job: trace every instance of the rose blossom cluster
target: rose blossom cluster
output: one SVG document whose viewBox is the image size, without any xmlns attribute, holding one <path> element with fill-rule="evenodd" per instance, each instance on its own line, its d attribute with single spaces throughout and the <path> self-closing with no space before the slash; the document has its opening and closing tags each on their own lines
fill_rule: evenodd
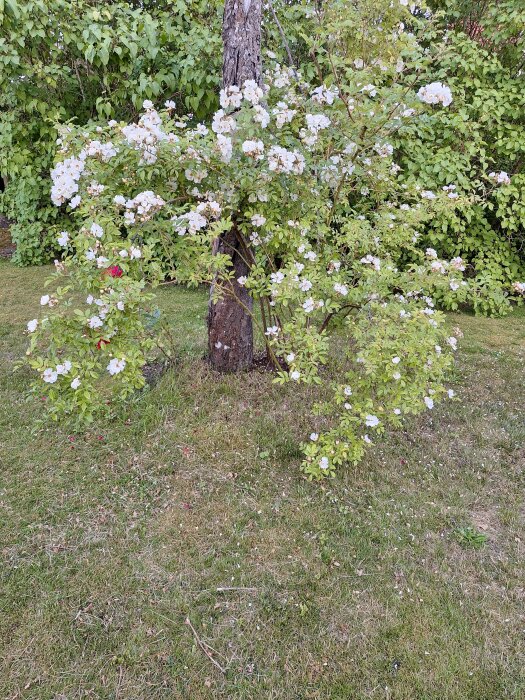
<svg viewBox="0 0 525 700">
<path fill-rule="evenodd" d="M 256 160 L 262 160 L 264 157 L 264 143 L 259 139 L 257 140 L 247 140 L 242 143 L 242 149 L 244 154 Z"/>
<path fill-rule="evenodd" d="M 511 180 L 508 174 L 504 170 L 499 172 L 493 172 L 489 173 L 488 177 L 496 184 L 501 185 L 506 185 L 510 184 Z"/>
<path fill-rule="evenodd" d="M 278 102 L 276 107 L 271 111 L 275 118 L 275 122 L 277 129 L 282 129 L 284 125 L 291 122 L 296 114 L 297 114 L 297 110 L 291 109 L 286 102 Z"/>
<path fill-rule="evenodd" d="M 173 224 L 178 236 L 193 235 L 207 226 L 210 220 L 218 219 L 221 214 L 221 206 L 217 201 L 209 200 L 198 204 L 195 210 L 176 216 L 172 217 Z"/>
<path fill-rule="evenodd" d="M 85 167 L 85 158 L 75 157 L 70 157 L 58 163 L 52 170 L 50 174 L 52 179 L 51 196 L 52 202 L 58 207 L 75 196 L 79 189 L 78 182 Z"/>
<path fill-rule="evenodd" d="M 101 161 L 105 163 L 109 162 L 109 160 L 117 155 L 118 151 L 111 142 L 102 143 L 98 140 L 91 141 L 84 147 L 83 151 L 87 156 L 95 158 L 100 158 Z"/>
<path fill-rule="evenodd" d="M 124 206 L 127 210 L 126 214 L 130 213 L 134 210 L 138 219 L 143 222 L 150 220 L 166 203 L 163 199 L 152 191 L 148 190 L 137 194 L 133 199 L 127 200 L 122 196 L 116 196 L 113 201 L 120 206 Z M 130 218 L 130 223 L 134 222 L 134 217 Z"/>
<path fill-rule="evenodd" d="M 440 82 L 433 82 L 420 88 L 417 94 L 418 97 L 421 101 L 431 105 L 440 104 L 445 107 L 449 106 L 452 101 L 452 94 L 449 87 Z"/>
<path fill-rule="evenodd" d="M 154 109 L 151 101 L 147 100 L 143 102 L 143 106 L 146 111 L 140 118 L 137 124 L 132 124 L 124 126 L 121 130 L 128 144 L 140 152 L 142 156 L 141 163 L 153 164 L 157 161 L 158 144 L 168 138 L 162 127 L 162 120 L 158 112 Z"/>
<path fill-rule="evenodd" d="M 312 102 L 313 101 L 319 104 L 323 104 L 332 105 L 339 94 L 339 91 L 337 87 L 333 86 L 329 88 L 324 85 L 322 85 L 315 88 L 311 93 Z"/>
<path fill-rule="evenodd" d="M 297 151 L 291 151 L 279 146 L 272 146 L 268 153 L 268 166 L 270 170 L 279 173 L 302 175 L 305 165 L 305 159 L 303 155 Z"/>
<path fill-rule="evenodd" d="M 453 258 L 449 261 L 445 260 L 440 260 L 435 249 L 431 248 L 426 248 L 426 257 L 431 261 L 430 266 L 430 270 L 444 275 L 452 271 L 462 272 L 467 268 L 462 258 L 458 256 Z M 450 289 L 455 293 L 462 285 L 465 286 L 466 282 L 462 280 L 461 282 L 456 279 L 452 278 L 449 283 Z"/>
<path fill-rule="evenodd" d="M 59 376 L 66 376 L 70 372 L 72 367 L 72 363 L 68 360 L 53 367 L 49 367 L 43 370 L 42 374 L 42 378 L 44 382 L 52 384 L 57 382 Z"/>
</svg>

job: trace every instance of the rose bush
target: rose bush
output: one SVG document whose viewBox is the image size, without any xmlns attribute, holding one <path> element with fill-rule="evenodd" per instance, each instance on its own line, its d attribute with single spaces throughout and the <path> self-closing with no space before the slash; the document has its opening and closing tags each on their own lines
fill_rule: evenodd
<svg viewBox="0 0 525 700">
<path fill-rule="evenodd" d="M 41 298 L 44 316 L 29 322 L 28 362 L 36 372 L 35 392 L 46 395 L 53 416 L 66 414 L 89 419 L 108 402 L 128 396 L 144 385 L 142 368 L 155 347 L 169 351 L 151 308 L 153 289 L 167 274 L 182 285 L 212 284 L 214 299 L 245 286 L 258 304 L 254 316 L 275 369 L 275 382 L 322 385 L 322 398 L 312 408 L 312 434 L 304 443 L 304 470 L 311 479 L 333 474 L 338 465 L 359 461 L 368 445 L 389 426 L 399 426 L 404 416 L 432 409 L 436 402 L 454 393 L 443 386 L 458 340 L 446 328 L 444 314 L 435 308 L 433 297 L 462 300 L 470 293 L 461 257 L 442 261 L 432 247 L 421 253 L 417 243 L 425 226 L 435 217 L 470 205 L 452 182 L 436 192 L 402 182 L 391 141 L 396 132 L 429 110 L 443 109 L 454 98 L 447 85 L 419 85 L 410 91 L 394 80 L 385 89 L 363 81 L 361 73 L 343 83 L 335 70 L 330 84 L 311 86 L 292 70 L 277 65 L 266 73 L 263 88 L 252 81 L 221 91 L 220 106 L 209 127 L 179 115 L 170 101 L 158 112 L 148 100 L 137 124 L 110 122 L 93 130 L 63 127 L 59 161 L 53 171 L 52 197 L 56 205 L 72 207 L 79 221 L 78 230 L 59 234 L 65 258 L 56 264 L 56 291 Z M 214 254 L 214 240 L 234 225 L 250 274 L 233 281 L 229 255 Z M 389 41 L 410 41 L 397 26 Z"/>
</svg>

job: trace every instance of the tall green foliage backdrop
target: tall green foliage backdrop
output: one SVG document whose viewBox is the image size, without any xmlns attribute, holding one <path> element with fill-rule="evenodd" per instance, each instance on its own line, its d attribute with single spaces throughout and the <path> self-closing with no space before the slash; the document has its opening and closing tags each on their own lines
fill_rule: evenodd
<svg viewBox="0 0 525 700">
<path fill-rule="evenodd" d="M 409 176 L 417 178 L 424 187 L 434 188 L 454 181 L 462 191 L 471 193 L 477 199 L 465 214 L 436 220 L 428 233 L 427 243 L 446 255 L 461 255 L 471 263 L 471 271 L 478 283 L 478 294 L 472 298 L 474 308 L 484 313 L 501 314 L 508 308 L 507 290 L 513 281 L 524 278 L 525 211 L 525 4 L 516 0 L 504 0 L 500 2 L 449 0 L 437 3 L 437 31 L 428 35 L 424 43 L 428 51 L 424 76 L 429 80 L 444 80 L 453 88 L 454 100 L 450 110 L 429 115 L 425 124 L 406 131 L 398 142 L 401 157 L 399 161 Z M 511 177 L 511 183 L 503 187 L 495 186 L 488 176 L 493 171 L 506 171 Z"/>
</svg>

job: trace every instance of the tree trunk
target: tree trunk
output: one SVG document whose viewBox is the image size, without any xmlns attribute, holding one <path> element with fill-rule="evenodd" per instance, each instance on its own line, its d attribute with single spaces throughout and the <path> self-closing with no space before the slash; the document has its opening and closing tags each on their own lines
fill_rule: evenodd
<svg viewBox="0 0 525 700">
<path fill-rule="evenodd" d="M 255 80 L 259 85 L 262 79 L 261 44 L 262 0 L 226 0 L 223 19 L 223 60 L 222 77 L 223 87 L 234 85 L 241 87 L 246 80 Z"/>
<path fill-rule="evenodd" d="M 217 280 L 211 288 L 208 317 L 208 336 L 210 361 L 213 368 L 223 372 L 233 372 L 251 369 L 253 361 L 253 326 L 251 314 L 253 303 L 248 291 L 238 283 L 237 279 L 248 274 L 249 268 L 244 259 L 246 248 L 242 249 L 235 223 L 231 229 L 216 240 L 216 252 L 230 254 L 234 275 L 234 280 Z M 216 284 L 222 285 L 224 289 L 221 297 L 215 302 L 211 299 Z"/>
<path fill-rule="evenodd" d="M 208 315 L 208 339 L 210 364 L 214 369 L 225 372 L 235 372 L 249 369 L 253 362 L 253 327 L 251 315 L 253 302 L 245 288 L 238 284 L 237 279 L 248 274 L 249 267 L 246 261 L 247 246 L 234 222 L 231 230 L 221 235 L 215 244 L 215 252 L 230 255 L 234 277 L 232 281 L 216 280 L 211 290 L 211 296 L 218 283 L 226 290 L 215 303 L 210 296 Z M 262 77 L 261 54 L 261 34 L 262 0 L 226 0 L 223 21 L 223 86 L 237 85 L 241 87 L 246 80 L 254 80 L 260 84 Z"/>
</svg>

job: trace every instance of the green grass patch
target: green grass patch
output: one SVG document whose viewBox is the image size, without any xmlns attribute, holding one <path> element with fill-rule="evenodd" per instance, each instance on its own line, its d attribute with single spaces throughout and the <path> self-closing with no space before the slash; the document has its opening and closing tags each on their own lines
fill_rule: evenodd
<svg viewBox="0 0 525 700">
<path fill-rule="evenodd" d="M 454 379 L 458 398 L 385 437 L 360 465 L 319 486 L 303 480 L 298 442 L 309 430 L 303 398 L 275 386 L 267 372 L 222 377 L 211 372 L 204 361 L 206 294 L 168 286 L 161 289 L 158 301 L 176 336 L 182 361 L 122 411 L 119 421 L 100 423 L 76 435 L 56 425 L 41 427 L 42 405 L 26 396 L 30 373 L 13 365 L 23 355 L 25 322 L 36 315 L 46 269 L 19 269 L 0 262 L 2 284 L 0 314 L 0 697 L 15 700 L 115 699 L 336 700 L 498 700 L 525 697 L 523 550 L 525 322 L 522 310 L 502 320 L 452 315 L 449 322 L 465 331 Z"/>
</svg>

